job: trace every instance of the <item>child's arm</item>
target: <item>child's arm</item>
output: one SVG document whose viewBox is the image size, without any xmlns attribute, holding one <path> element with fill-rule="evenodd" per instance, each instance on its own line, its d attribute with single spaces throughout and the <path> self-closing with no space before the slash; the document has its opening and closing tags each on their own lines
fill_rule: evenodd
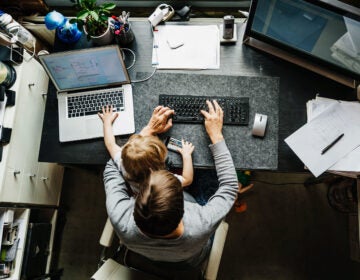
<svg viewBox="0 0 360 280">
<path fill-rule="evenodd" d="M 192 183 L 193 179 L 193 170 L 192 153 L 194 149 L 194 147 L 192 143 L 182 140 L 182 148 L 177 149 L 182 156 L 183 162 L 183 170 L 182 175 L 183 179 L 182 186 L 183 187 L 189 186 Z"/>
<path fill-rule="evenodd" d="M 117 152 L 121 151 L 121 147 L 117 145 L 112 129 L 112 125 L 114 121 L 118 116 L 118 113 L 114 113 L 113 111 L 113 107 L 111 106 L 107 106 L 102 108 L 102 113 L 98 113 L 99 117 L 101 118 L 103 122 L 104 134 L 104 139 L 105 145 L 113 160 Z"/>
</svg>

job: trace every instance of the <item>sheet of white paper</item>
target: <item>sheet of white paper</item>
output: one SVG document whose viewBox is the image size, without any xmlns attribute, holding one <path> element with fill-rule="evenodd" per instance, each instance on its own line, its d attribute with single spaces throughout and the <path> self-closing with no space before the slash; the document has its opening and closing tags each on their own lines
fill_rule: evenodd
<svg viewBox="0 0 360 280">
<path fill-rule="evenodd" d="M 357 147 L 352 151 L 333 165 L 329 168 L 329 170 L 340 171 L 345 171 L 350 172 L 348 171 L 355 172 L 360 172 L 360 147 Z"/>
<path fill-rule="evenodd" d="M 220 48 L 219 31 L 218 26 L 214 25 L 198 26 L 164 25 L 166 26 L 158 26 L 156 31 L 154 33 L 153 51 L 152 64 L 161 69 L 219 69 L 220 65 Z M 182 45 L 176 48 L 171 48 L 169 41 L 181 41 Z"/>
<path fill-rule="evenodd" d="M 339 102 L 337 102 L 332 104 L 325 110 L 299 129 L 294 133 L 284 140 L 316 177 L 321 174 L 350 152 L 360 145 L 360 122 L 354 122 L 353 118 L 356 114 L 346 110 L 346 106 Z M 333 141 L 342 133 L 345 135 L 330 149 L 324 154 L 320 152 Z"/>
<path fill-rule="evenodd" d="M 342 158 L 332 166 L 330 168 L 331 171 L 360 172 L 360 147 L 357 147 L 352 151 L 348 154 Z M 331 99 L 318 97 L 314 100 L 310 100 L 308 104 L 311 109 L 308 112 L 308 121 L 309 121 L 319 114 L 324 110 L 331 104 L 339 102 L 338 100 Z M 359 116 L 360 114 L 360 104 L 357 102 L 352 102 L 340 101 L 346 108 L 349 114 L 353 114 L 353 118 L 360 120 Z"/>
</svg>

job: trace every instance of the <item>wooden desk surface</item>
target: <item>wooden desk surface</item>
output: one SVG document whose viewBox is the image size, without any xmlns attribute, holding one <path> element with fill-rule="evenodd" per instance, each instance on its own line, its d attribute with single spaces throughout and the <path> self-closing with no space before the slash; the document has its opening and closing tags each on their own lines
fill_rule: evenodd
<svg viewBox="0 0 360 280">
<path fill-rule="evenodd" d="M 227 45 L 221 46 L 220 53 L 220 69 L 214 70 L 201 70 L 201 74 L 237 75 L 250 76 L 272 76 L 280 78 L 279 111 L 278 171 L 297 172 L 304 171 L 304 165 L 286 144 L 283 140 L 306 122 L 306 102 L 318 95 L 325 97 L 346 100 L 355 100 L 356 94 L 354 90 L 314 73 L 264 53 L 242 44 L 242 40 L 245 24 L 238 23 L 238 41 L 236 45 Z M 39 155 L 39 161 L 46 162 L 55 162 L 63 164 L 97 164 L 104 165 L 109 158 L 108 154 L 104 145 L 103 139 L 99 139 L 65 143 L 59 143 L 58 122 L 58 113 L 55 87 L 50 82 L 45 113 L 41 145 Z M 132 26 L 136 39 L 129 47 L 137 54 L 135 66 L 129 72 L 130 76 L 135 78 L 135 71 L 151 72 L 153 68 L 151 66 L 152 38 L 149 22 L 145 21 L 133 21 Z M 72 46 L 57 42 L 55 51 L 66 50 L 77 48 L 92 47 L 83 37 L 76 45 Z M 220 21 L 205 19 L 200 23 L 209 24 L 220 23 Z M 120 145 L 126 142 L 127 137 L 117 137 L 117 141 Z M 182 72 L 189 73 L 189 71 L 169 70 L 168 72 Z M 192 24 L 200 24 L 196 19 Z M 235 168 L 242 169 L 241 165 Z"/>
</svg>

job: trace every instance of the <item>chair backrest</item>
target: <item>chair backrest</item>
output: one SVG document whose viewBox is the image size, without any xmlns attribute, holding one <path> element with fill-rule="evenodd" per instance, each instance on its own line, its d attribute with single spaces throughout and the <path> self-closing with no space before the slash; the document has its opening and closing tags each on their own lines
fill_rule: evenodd
<svg viewBox="0 0 360 280">
<path fill-rule="evenodd" d="M 149 275 L 140 271 L 135 270 L 122 265 L 110 258 L 106 260 L 102 266 L 96 272 L 91 278 L 91 280 L 145 280 L 143 279 L 152 280 L 162 280 L 162 279 L 152 275 Z"/>
<path fill-rule="evenodd" d="M 194 268 L 186 264 L 179 263 L 157 262 L 152 261 L 136 253 L 126 249 L 126 255 L 124 258 L 124 263 L 128 266 L 152 275 L 156 275 L 162 279 L 184 279 L 191 280 L 195 279 L 216 280 L 219 267 L 229 226 L 224 220 L 219 225 L 215 233 L 212 247 L 208 258 L 202 270 L 199 268 Z M 114 236 L 114 231 L 109 219 L 108 218 L 100 240 L 100 244 L 105 247 L 110 247 Z M 106 278 L 93 278 L 97 280 L 109 280 Z M 123 278 L 123 280 L 134 279 L 132 278 Z"/>
<path fill-rule="evenodd" d="M 201 267 L 194 267 L 186 263 L 162 262 L 157 261 L 153 261 L 145 257 L 130 250 L 126 249 L 123 260 L 124 264 L 129 267 L 158 277 L 164 280 L 184 280 L 182 279 L 191 280 L 203 280 L 203 272 Z"/>
</svg>

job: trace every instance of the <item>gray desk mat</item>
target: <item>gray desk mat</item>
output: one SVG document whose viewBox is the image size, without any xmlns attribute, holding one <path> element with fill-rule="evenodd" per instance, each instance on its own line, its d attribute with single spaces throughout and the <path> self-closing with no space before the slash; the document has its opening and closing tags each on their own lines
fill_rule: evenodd
<svg viewBox="0 0 360 280">
<path fill-rule="evenodd" d="M 197 95 L 204 96 L 238 96 L 249 97 L 250 111 L 248 126 L 224 126 L 223 133 L 237 169 L 265 169 L 276 170 L 278 165 L 278 126 L 279 82 L 279 78 L 273 77 L 231 76 L 175 73 L 161 73 L 157 72 L 152 78 L 145 82 L 133 84 L 134 107 L 136 124 L 136 131 L 139 132 L 147 123 L 154 109 L 158 104 L 159 94 Z M 213 167 L 214 163 L 208 146 L 210 142 L 203 124 L 176 124 L 166 133 L 159 136 L 164 139 L 168 134 L 179 139 L 183 138 L 193 143 L 195 147 L 193 154 L 193 162 L 195 167 Z M 254 138 L 251 133 L 255 113 L 260 113 L 268 115 L 268 123 L 265 138 Z M 174 166 L 182 166 L 181 156 L 176 153 L 169 151 L 169 157 Z M 136 74 L 137 79 L 148 77 L 151 73 L 140 72 Z"/>
</svg>

